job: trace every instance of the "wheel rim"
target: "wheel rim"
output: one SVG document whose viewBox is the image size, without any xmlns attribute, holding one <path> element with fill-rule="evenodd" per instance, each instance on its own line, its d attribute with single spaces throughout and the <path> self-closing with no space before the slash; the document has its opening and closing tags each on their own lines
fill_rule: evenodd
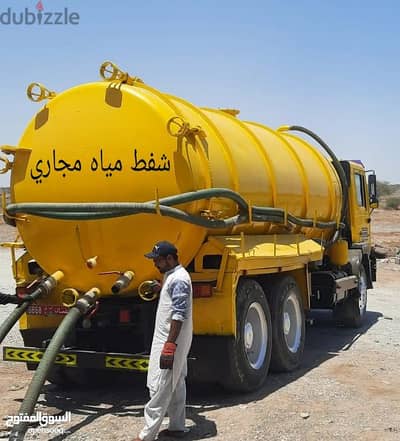
<svg viewBox="0 0 400 441">
<path fill-rule="evenodd" d="M 302 316 L 300 304 L 297 295 L 293 290 L 286 299 L 283 310 L 283 328 L 285 340 L 288 348 L 290 352 L 295 353 L 297 352 L 299 348 L 301 343 L 302 327 Z"/>
<path fill-rule="evenodd" d="M 366 308 L 367 298 L 367 283 L 365 273 L 361 272 L 359 279 L 359 295 L 360 293 L 359 302 L 359 309 L 361 314 L 363 314 Z"/>
<path fill-rule="evenodd" d="M 244 326 L 244 346 L 246 355 L 250 366 L 254 369 L 260 369 L 264 362 L 267 350 L 268 332 L 266 318 L 262 307 L 258 302 L 253 302 L 249 307 L 246 316 Z"/>
</svg>

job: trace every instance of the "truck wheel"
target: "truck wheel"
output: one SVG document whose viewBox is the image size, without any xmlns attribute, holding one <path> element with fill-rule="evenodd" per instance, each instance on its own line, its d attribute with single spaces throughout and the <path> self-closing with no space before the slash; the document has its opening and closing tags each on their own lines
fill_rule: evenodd
<svg viewBox="0 0 400 441">
<path fill-rule="evenodd" d="M 361 327 L 366 316 L 367 298 L 367 276 L 364 267 L 360 266 L 358 277 L 358 285 L 343 302 L 337 304 L 334 309 L 334 317 L 338 324 L 351 328 L 357 328 Z"/>
<path fill-rule="evenodd" d="M 237 288 L 236 297 L 237 333 L 236 339 L 229 340 L 228 345 L 228 366 L 224 377 L 222 383 L 225 388 L 232 390 L 246 392 L 252 391 L 260 387 L 264 382 L 268 373 L 271 354 L 271 317 L 269 308 L 264 291 L 259 283 L 251 279 L 240 280 Z"/>
<path fill-rule="evenodd" d="M 301 294 L 294 278 L 290 276 L 285 276 L 277 281 L 273 286 L 269 294 L 272 320 L 272 345 L 271 370 L 278 372 L 289 372 L 297 368 L 300 364 L 304 349 L 305 339 L 305 318 L 303 304 Z"/>
</svg>

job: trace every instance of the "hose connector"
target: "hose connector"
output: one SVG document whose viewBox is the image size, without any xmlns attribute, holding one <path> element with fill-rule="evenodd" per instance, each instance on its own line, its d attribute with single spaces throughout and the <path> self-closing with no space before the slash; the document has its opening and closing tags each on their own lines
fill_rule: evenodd
<svg viewBox="0 0 400 441">
<path fill-rule="evenodd" d="M 77 302 L 79 298 L 79 294 L 77 290 L 73 288 L 67 288 L 62 291 L 62 302 L 63 306 L 70 308 L 76 305 Z"/>
<path fill-rule="evenodd" d="M 148 280 L 141 283 L 138 288 L 138 293 L 141 299 L 148 302 L 153 301 L 157 298 L 161 289 L 161 283 L 157 280 Z"/>
<path fill-rule="evenodd" d="M 284 125 L 282 126 L 281 126 L 278 128 L 277 129 L 278 132 L 285 132 L 290 130 L 290 126 L 288 125 Z"/>
<path fill-rule="evenodd" d="M 62 271 L 58 270 L 43 281 L 39 285 L 32 294 L 25 295 L 22 299 L 25 301 L 29 300 L 30 301 L 34 300 L 39 297 L 43 295 L 48 295 L 57 285 L 60 280 L 64 277 L 64 273 Z"/>
<path fill-rule="evenodd" d="M 81 315 L 86 315 L 95 305 L 97 297 L 100 295 L 100 291 L 97 287 L 93 287 L 88 291 L 80 298 L 77 301 L 75 306 L 79 311 Z"/>
<path fill-rule="evenodd" d="M 127 287 L 132 281 L 135 275 L 136 274 L 132 271 L 128 270 L 119 276 L 119 277 L 116 281 L 112 286 L 111 289 L 113 293 L 113 294 L 117 294 L 123 289 Z"/>
</svg>

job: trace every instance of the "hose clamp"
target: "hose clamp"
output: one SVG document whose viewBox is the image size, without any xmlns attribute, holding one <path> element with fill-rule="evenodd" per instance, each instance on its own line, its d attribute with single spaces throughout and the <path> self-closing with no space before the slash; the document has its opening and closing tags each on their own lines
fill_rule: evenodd
<svg viewBox="0 0 400 441">
<path fill-rule="evenodd" d="M 77 302 L 75 306 L 79 311 L 81 315 L 86 315 L 95 305 L 97 298 L 101 291 L 97 288 L 92 288 L 92 289 L 85 293 Z"/>
</svg>

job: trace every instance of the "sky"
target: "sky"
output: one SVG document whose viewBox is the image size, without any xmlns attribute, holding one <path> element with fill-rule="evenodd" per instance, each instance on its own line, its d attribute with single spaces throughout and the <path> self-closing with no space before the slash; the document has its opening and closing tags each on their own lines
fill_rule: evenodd
<svg viewBox="0 0 400 441">
<path fill-rule="evenodd" d="M 181 97 L 199 106 L 241 109 L 240 119 L 259 122 L 274 128 L 284 125 L 303 125 L 319 134 L 341 159 L 361 159 L 367 169 L 374 169 L 379 180 L 400 183 L 400 150 L 397 141 L 397 125 L 400 119 L 400 1 L 319 0 L 241 1 L 232 0 L 160 1 L 42 0 L 44 12 L 68 11 L 79 13 L 79 25 L 0 25 L 0 145 L 17 145 L 26 125 L 42 105 L 27 100 L 25 87 L 32 82 L 41 82 L 51 90 L 60 91 L 78 84 L 99 79 L 99 67 L 104 60 L 111 60 L 155 88 Z M 0 14 L 11 8 L 11 12 L 35 11 L 36 1 L 0 0 Z M 9 173 L 0 176 L 0 186 L 8 186 Z"/>
</svg>

